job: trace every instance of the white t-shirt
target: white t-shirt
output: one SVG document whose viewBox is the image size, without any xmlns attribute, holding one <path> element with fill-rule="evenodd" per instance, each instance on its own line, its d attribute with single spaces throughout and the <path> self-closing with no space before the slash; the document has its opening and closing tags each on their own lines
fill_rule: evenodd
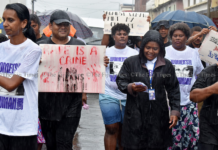
<svg viewBox="0 0 218 150">
<path fill-rule="evenodd" d="M 180 105 L 186 105 L 191 103 L 190 99 L 189 99 L 191 87 L 192 87 L 196 79 L 195 76 L 197 75 L 204 69 L 200 59 L 199 56 L 198 52 L 194 49 L 193 49 L 188 46 L 186 46 L 186 49 L 182 51 L 175 50 L 172 46 L 172 45 L 165 48 L 166 49 L 166 53 L 165 58 L 169 59 L 174 67 L 175 67 L 176 74 L 180 85 L 180 94 L 181 100 Z"/>
<path fill-rule="evenodd" d="M 105 94 L 117 99 L 121 100 L 125 100 L 126 98 L 126 94 L 122 93 L 118 88 L 117 84 L 116 83 L 116 78 L 122 66 L 125 59 L 131 56 L 138 55 L 138 52 L 135 50 L 127 46 L 123 49 L 117 49 L 113 46 L 111 47 L 106 49 L 106 55 L 110 60 L 110 62 L 107 68 L 106 69 L 105 87 Z"/>
<path fill-rule="evenodd" d="M 157 57 L 152 60 L 151 61 L 147 60 L 147 63 L 144 65 L 146 65 L 149 72 L 149 74 L 150 80 L 153 74 L 153 71 L 155 63 L 156 63 Z"/>
<path fill-rule="evenodd" d="M 17 95 L 17 89 L 9 93 L 7 90 L 0 86 L 0 134 L 12 136 L 26 136 L 37 135 L 38 125 L 38 74 L 37 74 L 39 63 L 41 56 L 41 51 L 40 47 L 29 39 L 21 44 L 17 45 L 12 45 L 9 40 L 0 44 L 0 75 L 10 78 L 15 74 L 21 76 L 26 79 L 23 82 L 24 91 L 24 95 Z"/>
</svg>

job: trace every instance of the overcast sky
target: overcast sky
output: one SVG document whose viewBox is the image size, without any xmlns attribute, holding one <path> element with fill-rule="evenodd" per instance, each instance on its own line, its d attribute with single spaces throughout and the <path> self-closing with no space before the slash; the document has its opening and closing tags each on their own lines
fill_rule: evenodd
<svg viewBox="0 0 218 150">
<path fill-rule="evenodd" d="M 104 10 L 108 10 L 115 11 L 119 10 L 119 3 L 121 4 L 125 3 L 126 4 L 130 4 L 135 3 L 135 0 L 36 0 L 35 5 L 35 11 L 39 10 L 38 11 L 42 12 L 46 10 L 58 9 L 67 10 L 72 12 L 80 16 L 81 17 L 93 18 L 97 18 L 101 19 Z M 31 0 L 27 0 L 27 6 L 32 9 Z"/>
</svg>

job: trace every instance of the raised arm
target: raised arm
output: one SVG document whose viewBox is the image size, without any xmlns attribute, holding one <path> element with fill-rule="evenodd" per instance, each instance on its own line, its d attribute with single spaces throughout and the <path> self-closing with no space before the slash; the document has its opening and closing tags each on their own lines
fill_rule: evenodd
<svg viewBox="0 0 218 150">
<path fill-rule="evenodd" d="M 109 43 L 109 41 L 110 35 L 108 34 L 104 34 L 101 42 L 101 45 L 105 45 L 107 47 Z"/>
<path fill-rule="evenodd" d="M 200 33 L 197 34 L 193 36 L 189 37 L 189 38 L 186 43 L 186 45 L 189 45 L 194 41 L 200 36 L 202 36 L 208 33 L 209 31 L 209 29 L 205 28 L 203 28 Z"/>
<path fill-rule="evenodd" d="M 102 40 L 101 45 L 105 45 L 107 47 L 109 43 L 109 41 L 110 35 L 108 34 L 104 34 Z M 103 14 L 103 22 L 106 18 L 106 14 Z"/>
</svg>

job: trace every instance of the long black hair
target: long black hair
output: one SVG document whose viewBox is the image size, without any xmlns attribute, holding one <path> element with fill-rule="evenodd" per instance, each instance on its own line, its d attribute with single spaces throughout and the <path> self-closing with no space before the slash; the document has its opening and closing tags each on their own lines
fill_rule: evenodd
<svg viewBox="0 0 218 150">
<path fill-rule="evenodd" d="M 24 36 L 30 39 L 34 42 L 36 42 L 36 37 L 34 31 L 30 25 L 31 25 L 30 16 L 28 8 L 24 5 L 19 3 L 14 3 L 6 5 L 5 9 L 10 9 L 14 10 L 17 14 L 18 18 L 22 21 L 26 19 L 27 19 L 27 24 L 23 31 Z"/>
<path fill-rule="evenodd" d="M 0 43 L 1 43 L 8 40 L 8 39 L 4 34 L 0 34 Z"/>
<path fill-rule="evenodd" d="M 142 42 L 140 48 L 140 54 L 139 52 L 140 57 L 147 61 L 147 58 L 145 58 L 144 53 L 144 49 L 148 42 L 157 42 L 160 47 L 160 51 L 158 55 L 162 58 L 166 57 L 165 56 L 165 48 L 164 44 L 163 39 L 158 31 L 154 30 L 149 30 L 144 36 L 142 40 Z"/>
</svg>

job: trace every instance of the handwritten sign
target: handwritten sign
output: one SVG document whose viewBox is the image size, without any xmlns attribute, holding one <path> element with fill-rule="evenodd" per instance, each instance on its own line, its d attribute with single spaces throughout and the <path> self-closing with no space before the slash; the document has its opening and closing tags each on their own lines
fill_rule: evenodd
<svg viewBox="0 0 218 150">
<path fill-rule="evenodd" d="M 201 60 L 202 60 L 210 64 L 210 65 L 216 63 L 218 63 L 218 33 L 212 30 L 207 34 L 207 35 L 204 40 L 199 50 L 199 52 Z"/>
<path fill-rule="evenodd" d="M 80 92 L 91 93 L 104 93 L 105 87 L 105 73 L 104 58 L 106 46 L 84 46 L 62 45 L 55 45 L 43 44 L 39 46 L 42 48 L 43 55 L 42 53 L 42 62 L 39 67 L 39 70 L 38 74 L 39 78 L 38 82 L 39 88 L 39 92 L 75 92 L 82 93 Z"/>
<path fill-rule="evenodd" d="M 144 35 L 149 29 L 149 22 L 147 22 L 147 18 L 149 15 L 148 13 L 136 12 L 127 12 L 109 11 L 105 11 L 106 17 L 104 24 L 104 34 L 111 34 L 111 28 L 115 25 L 119 23 L 124 24 L 126 24 L 130 29 L 130 36 L 144 36 Z"/>
</svg>

